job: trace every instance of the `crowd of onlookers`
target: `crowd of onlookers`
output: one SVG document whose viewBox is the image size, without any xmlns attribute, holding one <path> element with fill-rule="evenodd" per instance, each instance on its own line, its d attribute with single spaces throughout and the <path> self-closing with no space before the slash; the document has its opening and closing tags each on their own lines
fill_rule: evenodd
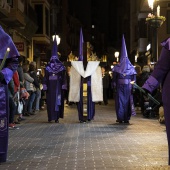
<svg viewBox="0 0 170 170">
<path fill-rule="evenodd" d="M 161 105 L 159 106 L 158 106 L 151 100 L 146 99 L 144 95 L 139 91 L 141 90 L 135 89 L 133 94 L 135 107 L 140 108 L 141 113 L 144 117 L 148 118 L 152 118 L 159 117 L 159 109 Z M 138 65 L 139 66 L 136 66 L 137 75 L 136 76 L 136 82 L 138 86 L 142 87 L 146 80 L 148 79 L 152 72 L 154 68 L 154 66 L 152 65 L 145 65 L 142 67 Z M 161 87 L 160 87 L 152 93 L 152 96 L 162 104 L 161 93 Z"/>
<path fill-rule="evenodd" d="M 40 109 L 44 107 L 43 105 L 44 105 L 41 95 L 42 97 L 43 92 L 41 88 L 42 78 L 42 74 L 37 74 L 36 63 L 34 62 L 28 63 L 24 63 L 23 65 L 23 58 L 21 55 L 19 58 L 19 65 L 17 70 L 14 74 L 12 79 L 9 83 L 8 85 L 9 97 L 9 106 L 10 110 L 9 115 L 9 128 L 12 129 L 17 128 L 16 124 L 20 124 L 20 121 L 25 120 L 27 116 L 29 116 L 34 115 L 38 113 Z M 37 72 L 40 73 L 42 72 Z"/>
</svg>

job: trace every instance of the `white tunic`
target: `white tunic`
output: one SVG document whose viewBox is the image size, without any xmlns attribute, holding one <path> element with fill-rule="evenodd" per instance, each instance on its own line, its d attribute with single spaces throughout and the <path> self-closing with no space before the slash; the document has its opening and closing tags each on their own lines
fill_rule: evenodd
<svg viewBox="0 0 170 170">
<path fill-rule="evenodd" d="M 84 78 L 91 76 L 91 82 L 92 100 L 94 102 L 103 101 L 103 92 L 102 75 L 101 68 L 99 65 L 100 62 L 98 61 L 89 61 L 87 64 L 86 70 L 84 70 L 83 61 L 72 61 L 71 64 L 72 66 L 70 72 L 70 82 L 69 97 L 69 101 L 78 102 L 80 101 L 80 86 L 81 76 Z"/>
</svg>

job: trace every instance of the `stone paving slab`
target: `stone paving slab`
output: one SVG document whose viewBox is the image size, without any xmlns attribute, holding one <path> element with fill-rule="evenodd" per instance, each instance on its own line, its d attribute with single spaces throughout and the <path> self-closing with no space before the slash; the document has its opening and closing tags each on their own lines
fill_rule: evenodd
<svg viewBox="0 0 170 170">
<path fill-rule="evenodd" d="M 110 100 L 108 105 L 96 105 L 96 111 L 95 120 L 89 123 L 79 123 L 77 113 L 76 106 L 66 107 L 65 105 L 65 117 L 61 120 L 59 124 L 55 123 L 48 123 L 46 110 L 38 113 L 37 115 L 29 117 L 18 126 L 21 127 L 17 130 L 10 130 L 9 136 L 8 162 L 0 164 L 0 170 L 106 170 L 153 170 L 166 170 L 170 169 L 168 165 L 168 152 L 165 126 L 159 123 L 157 119 L 146 119 L 139 113 L 131 118 L 130 125 L 115 123 L 116 119 L 114 107 L 114 101 Z"/>
</svg>

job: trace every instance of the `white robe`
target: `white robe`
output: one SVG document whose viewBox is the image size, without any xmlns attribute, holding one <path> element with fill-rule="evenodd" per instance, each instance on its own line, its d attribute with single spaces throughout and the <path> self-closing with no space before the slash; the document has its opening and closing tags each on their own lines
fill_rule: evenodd
<svg viewBox="0 0 170 170">
<path fill-rule="evenodd" d="M 70 72 L 70 82 L 69 97 L 69 101 L 75 102 L 79 102 L 80 100 L 80 90 L 81 76 L 84 78 L 91 76 L 91 82 L 92 100 L 94 102 L 103 101 L 103 92 L 102 75 L 101 68 L 99 65 L 100 62 L 98 61 L 89 61 L 87 64 L 86 70 L 84 70 L 83 61 L 72 61 L 71 64 L 72 66 Z"/>
</svg>

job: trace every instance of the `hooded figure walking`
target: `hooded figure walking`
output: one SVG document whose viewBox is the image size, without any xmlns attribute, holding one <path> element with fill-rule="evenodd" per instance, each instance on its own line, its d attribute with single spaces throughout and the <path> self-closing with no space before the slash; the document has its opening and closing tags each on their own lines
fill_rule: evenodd
<svg viewBox="0 0 170 170">
<path fill-rule="evenodd" d="M 8 84 L 12 78 L 15 71 L 17 70 L 18 66 L 18 59 L 19 53 L 10 36 L 5 32 L 1 26 L 0 27 L 0 163 L 2 162 L 6 162 L 7 158 L 8 142 L 8 127 L 9 107 L 9 103 L 8 88 Z M 8 47 L 10 51 L 6 51 Z"/>
<path fill-rule="evenodd" d="M 79 61 L 71 61 L 70 78 L 70 79 L 69 101 L 76 102 L 77 106 L 79 122 L 82 123 L 87 121 L 89 122 L 94 119 L 95 113 L 95 102 L 103 101 L 103 95 L 102 76 L 101 67 L 99 66 L 100 62 L 98 61 L 85 61 L 87 58 L 83 57 L 83 42 L 84 44 L 82 29 L 80 29 L 79 54 Z M 88 64 L 83 64 L 83 60 L 86 63 Z M 84 90 L 86 94 L 85 96 L 84 94 Z M 87 113 L 87 116 L 83 116 L 86 115 Z"/>
<path fill-rule="evenodd" d="M 162 95 L 162 100 L 164 111 L 165 121 L 167 137 L 168 142 L 169 156 L 169 160 L 168 165 L 170 165 L 170 98 L 169 100 L 170 94 L 170 38 L 168 38 L 161 43 L 162 47 L 162 50 L 159 58 L 155 66 L 153 71 L 150 76 L 143 85 L 142 88 L 146 90 L 147 92 L 152 93 L 153 93 L 155 89 L 159 88 L 161 83 Z"/>
<path fill-rule="evenodd" d="M 65 75 L 66 70 L 64 65 L 63 64 L 59 59 L 58 57 L 57 42 L 55 37 L 53 44 L 52 55 L 52 56 L 49 63 L 47 65 L 45 70 L 45 74 L 43 82 L 43 90 L 46 90 L 46 98 L 47 106 L 48 122 L 50 122 L 53 120 L 57 123 L 59 123 L 59 118 L 63 118 L 64 116 L 64 91 L 66 88 L 66 79 Z"/>
<path fill-rule="evenodd" d="M 112 85 L 116 91 L 115 103 L 117 119 L 116 122 L 121 123 L 129 123 L 131 116 L 136 114 L 135 111 L 133 100 L 133 92 L 132 94 L 133 89 L 131 83 L 129 82 L 137 80 L 136 79 L 136 74 L 137 74 L 134 67 L 131 63 L 128 58 L 125 41 L 124 36 L 123 34 L 122 41 L 122 45 L 121 52 L 120 63 L 115 66 L 112 71 L 113 73 L 113 80 Z"/>
</svg>

